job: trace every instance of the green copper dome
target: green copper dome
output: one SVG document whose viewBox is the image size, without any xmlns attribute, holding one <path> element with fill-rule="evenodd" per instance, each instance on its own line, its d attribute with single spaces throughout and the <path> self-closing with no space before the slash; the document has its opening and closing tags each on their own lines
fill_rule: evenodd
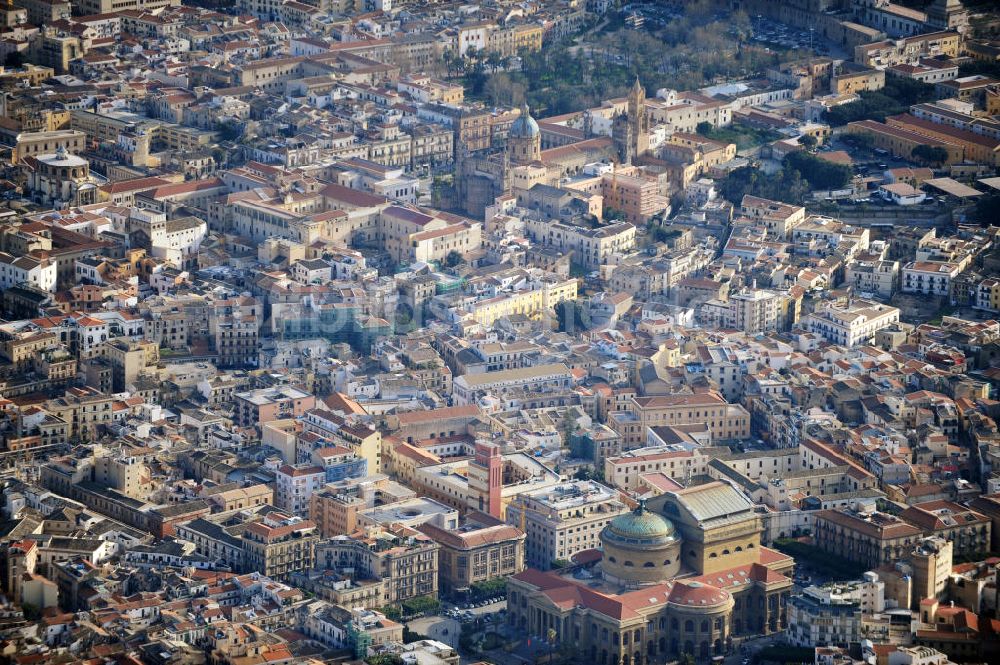
<svg viewBox="0 0 1000 665">
<path fill-rule="evenodd" d="M 521 139 L 534 138 L 540 135 L 540 129 L 536 121 L 530 114 L 528 106 L 525 104 L 522 108 L 520 116 L 511 124 L 507 138 Z"/>
<path fill-rule="evenodd" d="M 643 544 L 655 544 L 676 539 L 674 524 L 659 515 L 648 511 L 643 499 L 636 510 L 616 517 L 610 522 L 606 528 L 604 536 L 620 543 Z"/>
</svg>

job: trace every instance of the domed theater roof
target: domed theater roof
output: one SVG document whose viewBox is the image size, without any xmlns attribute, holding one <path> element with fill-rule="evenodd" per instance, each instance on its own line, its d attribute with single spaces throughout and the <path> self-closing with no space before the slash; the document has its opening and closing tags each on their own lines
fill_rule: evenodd
<svg viewBox="0 0 1000 665">
<path fill-rule="evenodd" d="M 685 582 L 677 581 L 669 593 L 668 602 L 676 605 L 687 606 L 709 606 L 721 604 L 729 600 L 730 595 L 727 591 L 696 581 Z"/>
<path fill-rule="evenodd" d="M 533 138 L 540 135 L 540 130 L 536 121 L 530 115 L 528 105 L 523 105 L 520 116 L 512 123 L 509 131 L 508 138 Z"/>
<path fill-rule="evenodd" d="M 666 519 L 645 509 L 645 501 L 640 501 L 638 508 L 631 512 L 617 516 L 607 526 L 604 535 L 619 543 L 632 544 L 653 544 L 676 540 L 674 525 Z"/>
</svg>

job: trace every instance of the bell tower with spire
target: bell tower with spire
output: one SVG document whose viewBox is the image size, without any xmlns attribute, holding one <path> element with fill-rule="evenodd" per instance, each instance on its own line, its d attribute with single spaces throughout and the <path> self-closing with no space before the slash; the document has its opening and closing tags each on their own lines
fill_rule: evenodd
<svg viewBox="0 0 1000 665">
<path fill-rule="evenodd" d="M 638 157 L 646 153 L 649 148 L 649 122 L 645 107 L 645 91 L 637 75 L 628 97 L 627 112 L 632 144 L 631 151 L 633 157 Z"/>
</svg>

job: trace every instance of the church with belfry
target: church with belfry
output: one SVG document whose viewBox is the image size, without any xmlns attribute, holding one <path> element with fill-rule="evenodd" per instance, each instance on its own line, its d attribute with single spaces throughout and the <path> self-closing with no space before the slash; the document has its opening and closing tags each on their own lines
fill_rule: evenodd
<svg viewBox="0 0 1000 665">
<path fill-rule="evenodd" d="M 617 159 L 613 140 L 607 137 L 587 137 L 568 145 L 543 149 L 543 132 L 538 122 L 532 115 L 528 106 L 524 104 L 507 132 L 505 144 L 490 149 L 471 152 L 462 144 L 455 145 L 456 172 L 454 190 L 455 206 L 477 218 L 484 216 L 486 207 L 492 205 L 496 198 L 518 188 L 527 189 L 536 184 L 556 184 L 561 177 L 579 172 L 586 163 Z M 636 108 L 642 109 L 641 98 Z"/>
</svg>

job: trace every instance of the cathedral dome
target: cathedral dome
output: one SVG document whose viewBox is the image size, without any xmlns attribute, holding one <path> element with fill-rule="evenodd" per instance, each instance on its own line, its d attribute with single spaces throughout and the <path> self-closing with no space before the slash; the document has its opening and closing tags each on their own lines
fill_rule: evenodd
<svg viewBox="0 0 1000 665">
<path fill-rule="evenodd" d="M 540 136 L 540 130 L 536 121 L 530 115 L 528 105 L 522 107 L 520 116 L 512 123 L 509 131 L 508 138 L 515 139 L 530 139 Z"/>
<path fill-rule="evenodd" d="M 615 517 L 608 525 L 604 533 L 604 537 L 609 540 L 631 545 L 658 544 L 676 539 L 675 528 L 671 522 L 660 516 L 645 509 L 644 501 L 636 510 Z"/>
</svg>

